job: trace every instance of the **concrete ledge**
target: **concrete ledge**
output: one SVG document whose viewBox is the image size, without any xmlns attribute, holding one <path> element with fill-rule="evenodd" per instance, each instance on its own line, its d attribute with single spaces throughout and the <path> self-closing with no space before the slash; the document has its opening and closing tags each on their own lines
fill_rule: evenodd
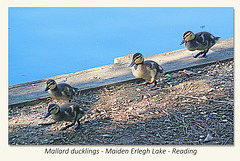
<svg viewBox="0 0 240 161">
<path fill-rule="evenodd" d="M 115 58 L 114 60 L 114 64 L 120 63 L 124 64 L 122 63 L 128 63 L 132 61 L 132 58 L 134 54 L 131 54 L 126 56 Z"/>
<path fill-rule="evenodd" d="M 52 77 L 51 78 L 56 80 L 56 82 L 61 82 L 67 78 L 67 83 L 75 87 L 79 88 L 83 90 L 87 90 L 113 84 L 130 81 L 134 81 L 138 80 L 132 75 L 131 70 L 128 66 L 131 62 L 132 54 L 127 56 L 115 59 L 113 64 L 95 68 L 68 74 Z M 153 60 L 160 64 L 167 71 L 165 72 L 170 72 L 183 69 L 216 62 L 217 60 L 222 61 L 234 58 L 233 43 L 233 38 L 222 40 L 215 45 L 211 49 L 211 53 L 207 54 L 207 58 L 200 58 L 194 59 L 192 56 L 192 52 L 187 51 L 184 49 L 174 51 L 155 55 L 151 56 L 145 58 L 145 60 Z M 29 103 L 49 98 L 48 94 L 44 92 L 46 82 L 49 78 L 35 81 L 9 86 L 9 106 L 18 106 L 22 104 Z"/>
</svg>

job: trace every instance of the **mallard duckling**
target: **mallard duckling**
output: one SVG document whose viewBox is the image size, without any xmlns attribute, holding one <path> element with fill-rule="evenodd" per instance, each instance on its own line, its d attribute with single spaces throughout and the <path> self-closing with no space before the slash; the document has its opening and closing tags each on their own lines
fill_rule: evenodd
<svg viewBox="0 0 240 161">
<path fill-rule="evenodd" d="M 153 83 L 152 87 L 156 86 L 157 83 L 156 80 L 160 79 L 160 75 L 161 76 L 165 73 L 163 68 L 157 63 L 153 61 L 150 60 L 144 61 L 144 58 L 142 54 L 140 53 L 135 53 L 133 56 L 131 64 L 128 66 L 132 67 L 133 65 L 132 72 L 135 77 L 144 79 L 147 82 L 142 83 L 142 85 L 146 85 L 151 84 Z"/>
<path fill-rule="evenodd" d="M 47 82 L 47 86 L 45 90 L 46 92 L 47 90 L 51 98 L 55 99 L 59 99 L 68 100 L 70 103 L 72 99 L 74 97 L 75 97 L 79 96 L 81 91 L 79 90 L 81 89 L 75 88 L 73 87 L 68 84 L 64 83 L 61 83 L 57 84 L 54 79 L 49 79 Z"/>
<path fill-rule="evenodd" d="M 212 33 L 204 32 L 199 32 L 195 34 L 191 31 L 186 31 L 183 35 L 183 40 L 180 45 L 183 45 L 181 44 L 185 43 L 185 48 L 191 51 L 198 50 L 204 50 L 192 57 L 196 58 L 200 55 L 202 55 L 202 57 L 205 57 L 210 48 L 218 41 L 220 37 L 216 37 L 211 34 Z"/>
<path fill-rule="evenodd" d="M 85 108 L 81 108 L 77 103 L 67 103 L 60 106 L 56 104 L 50 104 L 48 108 L 48 111 L 44 118 L 48 118 L 51 114 L 53 118 L 56 122 L 61 121 L 71 121 L 72 123 L 61 129 L 61 131 L 65 130 L 70 127 L 74 125 L 77 121 L 77 126 L 72 128 L 76 129 L 79 128 L 80 124 L 80 123 L 79 119 L 83 117 L 84 115 L 84 114 L 89 110 Z"/>
</svg>

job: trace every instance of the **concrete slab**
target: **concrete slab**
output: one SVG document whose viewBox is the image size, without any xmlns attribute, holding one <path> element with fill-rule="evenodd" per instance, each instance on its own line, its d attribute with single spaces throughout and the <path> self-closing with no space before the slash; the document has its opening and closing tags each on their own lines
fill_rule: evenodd
<svg viewBox="0 0 240 161">
<path fill-rule="evenodd" d="M 87 90 L 93 88 L 97 88 L 103 86 L 127 81 L 136 80 L 136 78 L 132 75 L 131 70 L 128 66 L 131 61 L 131 56 L 128 56 L 116 59 L 114 64 L 104 66 L 86 70 L 68 74 L 53 77 L 50 79 L 55 79 L 57 83 L 67 79 L 66 83 L 83 90 Z M 234 58 L 234 51 L 233 38 L 222 40 L 212 47 L 210 52 L 207 56 L 207 58 L 193 58 L 193 52 L 190 52 L 184 49 L 174 51 L 155 55 L 151 56 L 145 58 L 145 60 L 153 60 L 160 64 L 167 71 L 165 72 L 170 72 L 196 66 L 213 63 L 218 60 L 220 61 Z M 35 81 L 9 86 L 9 106 L 17 106 L 25 103 L 48 98 L 48 94 L 44 91 L 46 84 L 46 82 L 49 78 Z"/>
</svg>

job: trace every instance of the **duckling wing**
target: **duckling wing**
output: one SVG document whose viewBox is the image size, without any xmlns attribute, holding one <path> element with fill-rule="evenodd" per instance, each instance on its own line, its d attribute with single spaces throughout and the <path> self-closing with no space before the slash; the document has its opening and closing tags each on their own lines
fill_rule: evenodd
<svg viewBox="0 0 240 161">
<path fill-rule="evenodd" d="M 90 110 L 84 107 L 79 108 L 81 107 L 78 108 L 79 112 L 79 113 L 84 114 Z"/>
<path fill-rule="evenodd" d="M 72 96 L 72 91 L 71 93 L 72 88 L 71 90 L 72 87 L 69 85 L 65 83 L 62 83 L 58 85 L 59 89 L 62 89 L 61 92 L 62 90 L 61 94 L 66 97 L 69 98 Z"/>
<path fill-rule="evenodd" d="M 157 63 L 155 61 L 147 60 L 148 61 L 144 61 L 145 66 L 146 64 L 146 69 L 150 78 L 147 78 L 151 80 L 153 79 L 157 79 L 155 78 L 159 79 L 160 75 L 161 75 L 165 72 L 163 68 Z"/>
<path fill-rule="evenodd" d="M 76 116 L 76 114 L 75 105 L 69 105 L 69 107 L 64 109 L 64 113 L 67 117 L 68 118 L 71 120 L 75 118 Z"/>
<path fill-rule="evenodd" d="M 210 33 L 204 32 L 200 32 L 202 33 L 197 33 L 196 36 L 196 43 L 200 44 L 204 46 L 208 44 L 207 39 L 207 38 L 209 34 Z"/>
<path fill-rule="evenodd" d="M 63 90 L 65 95 L 69 98 L 70 98 L 72 93 L 71 94 L 71 89 L 69 87 L 65 87 L 64 90 Z"/>
<path fill-rule="evenodd" d="M 146 64 L 146 66 L 152 70 L 155 70 L 156 68 L 157 72 L 162 73 L 164 72 L 164 69 L 157 63 L 154 61 L 148 60 L 143 63 Z"/>
<path fill-rule="evenodd" d="M 150 69 L 153 70 L 158 68 L 158 64 L 155 62 L 151 60 L 146 60 L 145 62 L 144 60 L 144 65 Z"/>
</svg>

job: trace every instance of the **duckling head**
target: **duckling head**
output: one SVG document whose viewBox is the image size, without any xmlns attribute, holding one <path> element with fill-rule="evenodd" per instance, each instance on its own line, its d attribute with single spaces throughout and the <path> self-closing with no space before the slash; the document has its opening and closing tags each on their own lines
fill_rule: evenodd
<svg viewBox="0 0 240 161">
<path fill-rule="evenodd" d="M 48 108 L 48 111 L 44 118 L 46 118 L 50 116 L 52 114 L 57 114 L 58 113 L 60 109 L 59 105 L 55 104 L 50 104 Z"/>
<path fill-rule="evenodd" d="M 46 91 L 48 91 L 50 88 L 51 90 L 56 88 L 57 84 L 56 83 L 53 79 L 49 79 L 47 82 L 47 86 L 45 90 Z"/>
<path fill-rule="evenodd" d="M 183 41 L 179 44 L 181 45 L 185 43 L 186 42 L 193 40 L 195 37 L 194 33 L 191 31 L 186 31 L 183 35 Z"/>
<path fill-rule="evenodd" d="M 143 63 L 144 59 L 143 55 L 140 53 L 135 53 L 133 56 L 133 58 L 131 64 L 128 66 L 131 67 L 135 64 L 139 64 Z"/>
</svg>

